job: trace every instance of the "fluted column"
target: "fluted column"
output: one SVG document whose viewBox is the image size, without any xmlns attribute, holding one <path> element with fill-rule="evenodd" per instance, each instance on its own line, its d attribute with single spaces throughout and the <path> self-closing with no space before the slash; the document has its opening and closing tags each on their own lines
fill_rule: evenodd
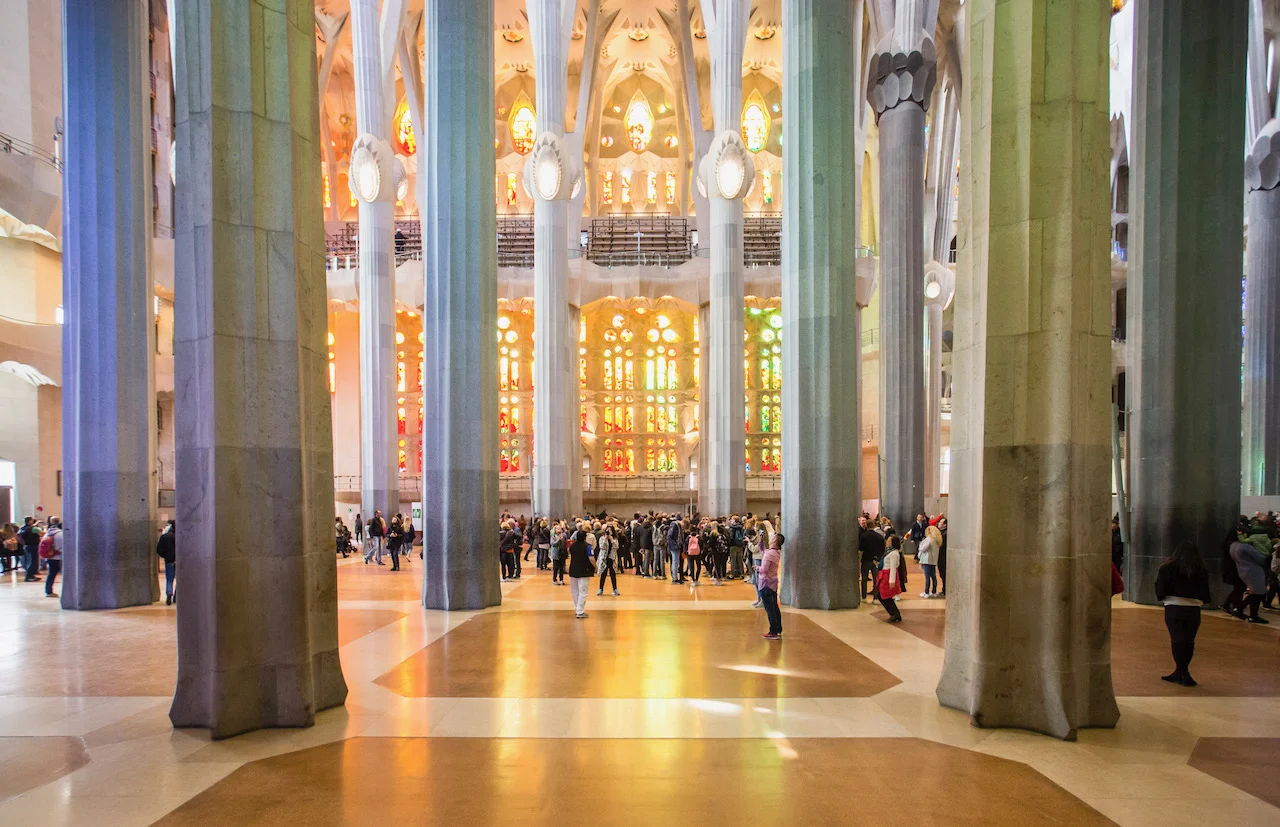
<svg viewBox="0 0 1280 827">
<path fill-rule="evenodd" d="M 333 444 L 327 376 L 327 328 L 314 21 L 310 0 L 289 0 L 278 9 L 239 0 L 185 0 L 177 6 L 176 118 L 177 156 L 175 382 L 178 553 L 183 569 L 178 607 L 178 680 L 170 718 L 176 727 L 207 727 L 216 739 L 259 728 L 311 725 L 317 711 L 343 703 L 347 692 L 338 657 L 336 567 L 333 546 Z"/>
<path fill-rule="evenodd" d="M 710 322 L 710 304 L 701 304 L 698 309 L 698 328 L 699 332 L 697 370 L 697 381 L 699 390 L 698 413 L 699 432 L 697 490 L 698 497 L 697 508 L 699 513 L 706 514 L 713 513 L 708 510 L 709 502 L 708 498 L 707 471 L 709 453 L 707 445 L 707 426 L 709 406 L 708 391 L 708 352 L 705 341 Z"/>
<path fill-rule="evenodd" d="M 1162 3 L 1140 3 L 1135 10 L 1133 165 L 1128 304 L 1130 316 L 1128 386 L 1136 390 L 1131 435 L 1132 544 L 1125 558 L 1126 599 L 1153 604 L 1156 570 L 1181 540 L 1198 543 L 1217 594 L 1226 593 L 1218 578 L 1221 543 L 1239 516 L 1241 485 L 1241 422 L 1234 401 L 1241 398 L 1241 293 L 1244 169 L 1239 152 L 1245 141 L 1247 5 L 1241 3 L 1221 4 L 1207 0 L 1168 0 Z"/>
<path fill-rule="evenodd" d="M 921 290 L 924 267 L 924 161 L 925 115 L 936 80 L 936 55 L 932 37 L 936 21 L 936 2 L 930 15 L 927 0 L 896 0 L 893 28 L 877 48 L 871 62 L 867 95 L 880 132 L 880 234 L 881 436 L 880 443 L 884 464 L 881 510 L 898 526 L 906 526 L 924 506 L 926 387 L 924 367 L 924 311 Z"/>
<path fill-rule="evenodd" d="M 155 343 L 150 255 L 151 207 L 147 90 L 147 11 L 141 3 L 106 4 L 85 0 L 69 0 L 64 4 L 67 151 L 64 178 L 64 199 L 63 462 L 64 573 L 60 600 L 66 609 L 97 609 L 149 604 L 158 597 L 154 548 L 156 427 L 154 365 Z"/>
<path fill-rule="evenodd" d="M 961 169 L 967 209 L 961 211 L 953 368 L 955 373 L 946 648 L 937 697 L 943 705 L 968 712 L 974 726 L 1022 728 L 1073 741 L 1079 728 L 1113 726 L 1119 717 L 1110 672 L 1110 557 L 1104 535 L 1109 509 L 1110 272 L 1106 241 L 1109 233 L 1107 56 L 1109 8 L 1103 3 L 1061 3 L 1056 0 L 969 0 Z"/>
<path fill-rule="evenodd" d="M 1247 279 L 1245 293 L 1245 321 L 1243 389 L 1243 495 L 1280 497 L 1280 121 L 1272 119 L 1256 139 L 1246 163 L 1246 184 L 1249 189 L 1248 206 Z"/>
<path fill-rule="evenodd" d="M 423 22 L 427 111 L 425 135 L 427 178 L 423 215 L 424 259 L 425 398 L 429 401 L 424 414 L 424 606 L 433 609 L 478 609 L 501 603 L 497 546 L 498 494 L 497 300 L 496 219 L 492 198 L 494 121 L 493 4 L 459 0 L 427 0 Z"/>
<path fill-rule="evenodd" d="M 568 206 L 572 192 L 570 188 L 547 199 L 533 186 L 535 233 L 534 281 L 535 338 L 534 349 L 534 444 L 533 497 L 540 515 L 559 520 L 579 512 L 574 507 L 574 477 L 582 474 L 575 441 L 580 441 L 578 409 L 577 352 L 578 326 L 571 323 L 568 295 Z M 528 11 L 531 43 L 535 57 L 537 114 L 540 135 L 552 135 L 563 143 L 567 94 L 568 47 L 571 30 L 573 3 L 562 0 L 528 0 Z"/>
<path fill-rule="evenodd" d="M 395 271 L 394 248 L 394 180 L 383 182 L 384 197 L 371 202 L 358 199 L 359 308 L 361 439 L 361 514 L 369 520 L 377 509 L 388 519 L 399 510 L 396 411 Z M 379 0 L 351 0 L 352 51 L 354 68 L 357 132 L 386 143 L 390 130 L 390 118 L 385 95 L 379 27 Z"/>
<path fill-rule="evenodd" d="M 787 148 L 783 160 L 784 205 L 782 239 L 783 391 L 782 516 L 784 533 L 793 537 L 783 556 L 782 599 L 797 608 L 841 609 L 859 604 L 858 564 L 850 545 L 850 519 L 861 510 L 861 441 L 859 431 L 858 363 L 861 358 L 856 300 L 855 239 L 858 200 L 855 186 L 854 113 L 861 100 L 855 90 L 861 29 L 855 30 L 853 4 L 839 0 L 783 0 L 783 106 L 787 119 Z"/>
<path fill-rule="evenodd" d="M 703 426 L 706 434 L 707 458 L 706 513 L 718 516 L 741 513 L 746 509 L 743 350 L 744 311 L 743 204 L 746 188 L 727 198 L 713 175 L 705 183 L 709 201 L 710 309 L 707 328 L 700 333 L 704 337 L 703 357 L 708 363 L 706 392 L 709 404 Z M 742 63 L 749 12 L 749 0 L 707 0 L 702 4 L 711 56 L 711 96 L 716 137 L 711 151 L 722 145 L 726 132 L 737 138 L 741 119 Z"/>
<path fill-rule="evenodd" d="M 926 405 L 924 443 L 925 499 L 934 499 L 940 497 L 941 426 L 942 356 L 943 312 L 950 304 L 954 293 L 955 281 L 953 272 L 939 261 L 931 261 L 925 268 L 923 291 L 926 318 L 925 333 L 925 345 Z"/>
</svg>

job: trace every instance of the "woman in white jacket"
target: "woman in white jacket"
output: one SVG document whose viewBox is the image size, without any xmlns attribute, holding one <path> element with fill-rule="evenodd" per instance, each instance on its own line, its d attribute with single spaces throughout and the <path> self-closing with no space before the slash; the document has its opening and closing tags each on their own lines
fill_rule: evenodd
<svg viewBox="0 0 1280 827">
<path fill-rule="evenodd" d="M 902 574 L 903 559 L 901 552 L 901 538 L 892 534 L 887 541 L 888 546 L 881 563 L 881 570 L 877 578 L 877 596 L 889 616 L 888 623 L 901 622 L 902 617 L 894 598 L 901 591 L 904 581 Z M 888 574 L 883 584 L 881 575 Z"/>
<path fill-rule="evenodd" d="M 602 595 L 606 575 L 610 578 L 614 597 L 620 594 L 617 588 L 616 570 L 618 559 L 618 545 L 614 533 L 614 528 L 611 524 L 606 526 L 597 538 L 596 553 L 596 568 L 600 579 L 597 595 Z"/>
<path fill-rule="evenodd" d="M 917 554 L 917 559 L 923 570 L 925 581 L 924 590 L 921 594 L 921 598 L 931 598 L 938 597 L 938 588 L 937 567 L 938 557 L 942 547 L 942 534 L 936 526 L 930 525 L 926 530 L 926 535 L 918 547 Z"/>
</svg>

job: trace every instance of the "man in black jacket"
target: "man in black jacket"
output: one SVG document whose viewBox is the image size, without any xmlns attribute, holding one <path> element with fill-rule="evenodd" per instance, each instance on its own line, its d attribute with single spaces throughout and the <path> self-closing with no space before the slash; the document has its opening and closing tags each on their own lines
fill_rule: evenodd
<svg viewBox="0 0 1280 827">
<path fill-rule="evenodd" d="M 175 603 L 175 595 L 174 584 L 176 576 L 176 526 L 175 521 L 169 520 L 164 532 L 160 537 L 157 544 L 157 555 L 164 561 L 165 567 L 166 591 L 166 606 Z"/>
<path fill-rule="evenodd" d="M 860 553 L 860 578 L 862 599 L 867 599 L 868 593 L 868 578 L 871 583 L 873 594 L 877 575 L 879 559 L 883 556 L 885 548 L 885 539 L 880 533 L 869 527 L 867 516 L 861 516 L 859 520 L 858 545 Z"/>
</svg>

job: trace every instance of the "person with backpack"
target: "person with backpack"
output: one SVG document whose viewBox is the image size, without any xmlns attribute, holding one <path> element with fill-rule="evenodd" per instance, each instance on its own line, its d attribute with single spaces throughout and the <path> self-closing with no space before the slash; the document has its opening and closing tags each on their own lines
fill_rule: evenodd
<svg viewBox="0 0 1280 827">
<path fill-rule="evenodd" d="M 176 524 L 174 520 L 169 520 L 164 531 L 157 542 L 156 553 L 164 562 L 166 601 L 166 606 L 173 604 L 176 599 L 174 586 L 176 577 Z"/>
<path fill-rule="evenodd" d="M 737 515 L 731 517 L 728 529 L 729 553 L 729 561 L 728 577 L 735 580 L 744 579 L 743 555 L 745 544 L 745 533 L 744 528 Z"/>
<path fill-rule="evenodd" d="M 671 583 L 684 583 L 682 573 L 682 550 L 687 527 L 682 521 L 672 519 L 667 529 L 667 547 L 670 558 Z"/>
<path fill-rule="evenodd" d="M 704 538 L 708 535 L 700 532 L 690 532 L 685 549 L 688 571 L 688 576 L 694 586 L 698 586 L 702 567 L 702 557 Z"/>
<path fill-rule="evenodd" d="M 38 554 L 38 549 L 41 538 L 41 532 L 33 517 L 29 516 L 25 518 L 23 527 L 19 531 L 19 538 L 23 546 L 24 556 L 24 563 L 26 571 L 24 582 L 36 582 L 40 581 L 39 572 L 40 561 Z"/>
<path fill-rule="evenodd" d="M 48 571 L 45 586 L 45 593 L 47 597 L 59 597 L 53 590 L 55 581 L 61 570 L 63 546 L 63 533 L 60 518 L 52 516 L 49 520 L 49 529 L 40 542 L 39 549 L 39 556 L 47 562 Z"/>
<path fill-rule="evenodd" d="M 599 579 L 598 596 L 602 595 L 606 574 L 610 579 L 614 596 L 618 596 L 616 569 L 618 560 L 618 545 L 612 524 L 605 526 L 597 541 L 596 569 Z"/>
<path fill-rule="evenodd" d="M 664 578 L 664 564 L 668 554 L 667 522 L 665 517 L 661 517 L 654 520 L 650 534 L 650 544 L 651 550 L 650 557 L 652 562 L 651 574 L 654 579 Z"/>
</svg>

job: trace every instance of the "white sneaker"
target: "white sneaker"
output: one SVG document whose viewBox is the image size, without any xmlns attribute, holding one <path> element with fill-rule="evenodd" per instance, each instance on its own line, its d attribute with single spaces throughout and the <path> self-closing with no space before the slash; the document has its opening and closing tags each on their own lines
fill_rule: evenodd
<svg viewBox="0 0 1280 827">
<path fill-rule="evenodd" d="M 921 598 L 927 599 L 931 596 L 926 592 L 922 592 L 920 595 Z"/>
</svg>

